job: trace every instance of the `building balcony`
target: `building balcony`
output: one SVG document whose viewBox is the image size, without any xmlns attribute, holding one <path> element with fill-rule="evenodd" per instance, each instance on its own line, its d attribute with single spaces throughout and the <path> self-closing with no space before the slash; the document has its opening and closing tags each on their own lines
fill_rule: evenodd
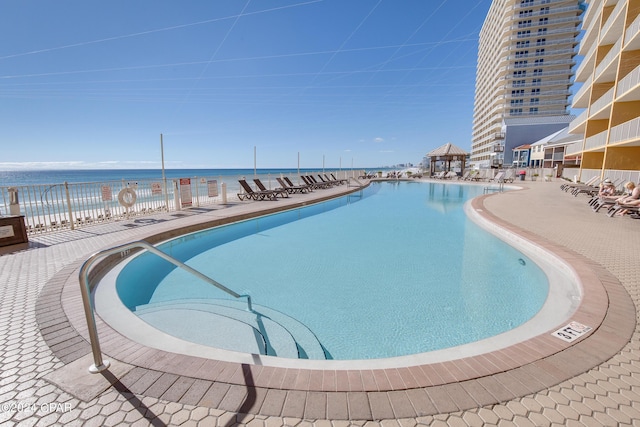
<svg viewBox="0 0 640 427">
<path fill-rule="evenodd" d="M 572 83 L 569 78 L 558 80 L 544 80 L 540 82 L 536 83 L 529 82 L 524 84 L 515 84 L 511 78 L 512 82 L 510 84 L 501 86 L 499 89 L 502 90 L 506 90 L 528 88 L 547 88 L 556 86 L 560 86 L 564 88 L 570 87 Z"/>
<path fill-rule="evenodd" d="M 499 143 L 493 145 L 493 152 L 496 153 L 500 153 L 504 152 L 504 145 Z"/>
<path fill-rule="evenodd" d="M 612 12 L 605 23 L 600 32 L 600 38 L 598 44 L 604 45 L 613 43 L 621 37 L 624 32 L 624 24 L 625 14 L 622 12 L 627 2 L 623 1 L 618 1 Z"/>
<path fill-rule="evenodd" d="M 622 102 L 635 101 L 640 100 L 640 64 L 637 67 L 618 82 L 616 97 L 616 100 Z"/>
<path fill-rule="evenodd" d="M 565 156 L 571 156 L 575 155 L 580 154 L 582 153 L 583 141 L 580 141 L 573 143 L 566 146 L 565 151 Z"/>
<path fill-rule="evenodd" d="M 573 108 L 588 108 L 589 97 L 592 85 L 592 81 L 593 77 L 591 75 L 583 84 L 578 91 L 574 94 L 573 99 Z"/>
<path fill-rule="evenodd" d="M 588 117 L 588 109 L 586 109 L 576 117 L 569 125 L 569 132 L 578 134 L 579 133 L 584 133 L 586 129 L 586 125 Z"/>
<path fill-rule="evenodd" d="M 591 150 L 603 148 L 606 144 L 607 134 L 607 129 L 597 134 L 587 138 L 586 137 L 584 151 Z"/>
<path fill-rule="evenodd" d="M 583 81 L 592 74 L 595 64 L 596 58 L 596 54 L 598 46 L 595 44 L 590 47 L 584 56 L 582 61 L 580 65 L 576 71 L 576 81 Z"/>
<path fill-rule="evenodd" d="M 520 18 L 516 16 L 511 16 L 505 19 L 505 23 L 517 21 L 530 21 L 532 22 L 520 23 L 517 22 L 507 27 L 508 30 L 523 30 L 530 29 L 537 30 L 538 27 L 543 26 L 547 27 L 562 24 L 568 24 L 575 23 L 576 27 L 580 23 L 580 19 L 578 15 L 572 15 L 574 16 L 562 17 L 553 17 L 542 23 L 539 22 L 539 16 L 526 17 Z M 546 17 L 550 15 L 542 15 Z"/>
<path fill-rule="evenodd" d="M 622 46 L 622 40 L 620 39 L 611 49 L 597 66 L 594 73 L 595 81 L 599 83 L 604 82 L 611 82 L 615 80 L 616 75 L 617 65 Z"/>
<path fill-rule="evenodd" d="M 632 142 L 637 143 L 640 139 L 640 117 L 631 120 L 623 123 L 617 126 L 611 128 L 611 133 L 610 137 L 609 144 L 615 144 L 625 142 Z"/>
<path fill-rule="evenodd" d="M 614 87 L 612 87 L 592 104 L 590 110 L 590 119 L 608 119 L 610 114 L 613 101 L 614 97 Z"/>
<path fill-rule="evenodd" d="M 640 13 L 633 22 L 629 26 L 625 32 L 625 40 L 626 44 L 625 47 L 625 51 L 637 50 L 640 49 Z"/>
<path fill-rule="evenodd" d="M 550 6 L 567 1 L 565 0 L 536 0 L 536 1 L 529 3 L 525 5 L 519 2 L 516 2 L 516 4 L 511 6 L 506 9 L 507 11 L 509 10 L 516 9 L 514 10 L 539 6 Z"/>
</svg>

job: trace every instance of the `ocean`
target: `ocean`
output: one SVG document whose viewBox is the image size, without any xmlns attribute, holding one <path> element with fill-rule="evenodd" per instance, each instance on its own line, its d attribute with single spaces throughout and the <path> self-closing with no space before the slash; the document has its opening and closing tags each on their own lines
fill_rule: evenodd
<svg viewBox="0 0 640 427">
<path fill-rule="evenodd" d="M 20 171 L 0 171 L 0 187 L 36 185 L 61 184 L 65 182 L 72 183 L 86 183 L 95 182 L 147 180 L 152 179 L 158 180 L 162 178 L 162 171 L 158 169 L 92 169 L 90 170 L 42 170 Z M 234 181 L 245 175 L 249 180 L 253 177 L 254 169 L 165 169 L 165 175 L 167 179 L 189 178 L 199 177 L 226 178 L 230 181 Z M 270 174 L 276 176 L 282 175 L 298 174 L 298 168 L 288 169 L 257 169 L 256 174 L 263 176 Z M 312 169 L 300 169 L 301 173 L 317 172 L 318 168 Z M 328 172 L 335 172 L 336 169 L 324 168 Z"/>
</svg>

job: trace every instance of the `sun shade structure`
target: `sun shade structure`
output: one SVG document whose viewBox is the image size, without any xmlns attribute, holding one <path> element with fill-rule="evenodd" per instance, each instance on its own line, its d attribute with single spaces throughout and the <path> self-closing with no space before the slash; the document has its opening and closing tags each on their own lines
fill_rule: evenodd
<svg viewBox="0 0 640 427">
<path fill-rule="evenodd" d="M 469 153 L 450 143 L 447 143 L 426 154 L 431 159 L 430 164 L 430 172 L 432 176 L 435 173 L 436 161 L 445 161 L 445 171 L 451 171 L 451 161 L 461 161 L 461 173 L 464 174 L 466 157 Z"/>
</svg>

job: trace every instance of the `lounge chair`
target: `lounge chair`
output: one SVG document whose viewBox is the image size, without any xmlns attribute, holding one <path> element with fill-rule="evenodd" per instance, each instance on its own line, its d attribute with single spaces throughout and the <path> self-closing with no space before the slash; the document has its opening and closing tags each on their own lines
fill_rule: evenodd
<svg viewBox="0 0 640 427">
<path fill-rule="evenodd" d="M 336 181 L 340 183 L 341 184 L 347 183 L 347 179 L 338 179 L 334 176 L 333 172 L 332 174 L 330 174 L 334 181 Z"/>
<path fill-rule="evenodd" d="M 457 177 L 457 173 L 453 171 L 449 171 L 444 175 L 443 179 L 452 179 Z"/>
<path fill-rule="evenodd" d="M 260 179 L 256 178 L 255 177 L 254 182 L 261 192 L 265 192 L 272 191 L 276 194 L 276 197 L 279 196 L 282 198 L 287 197 L 288 199 L 289 195 L 288 191 L 284 188 L 277 188 L 273 190 L 268 190 L 261 181 Z"/>
<path fill-rule="evenodd" d="M 287 184 L 283 179 L 278 177 L 276 179 L 282 188 L 286 190 L 289 194 L 298 193 L 304 193 L 310 190 L 308 186 L 296 186 Z"/>
<path fill-rule="evenodd" d="M 291 180 L 287 177 L 283 177 L 283 179 L 289 186 L 289 187 L 293 188 L 300 187 L 306 189 L 306 191 L 310 192 L 314 189 L 312 187 L 305 183 L 304 185 L 299 185 L 293 184 Z"/>
<path fill-rule="evenodd" d="M 301 176 L 301 177 L 305 182 L 305 183 L 309 185 L 314 189 L 325 189 L 330 187 L 331 185 L 324 183 L 319 182 L 312 177 L 314 176 L 309 175 L 307 176 Z"/>
<path fill-rule="evenodd" d="M 266 200 L 264 199 L 276 200 L 277 196 L 275 192 L 271 191 L 254 191 L 248 183 L 244 180 L 238 180 L 241 186 L 245 193 L 237 193 L 238 198 L 242 201 L 251 199 L 254 200 Z"/>
<path fill-rule="evenodd" d="M 317 175 L 321 182 L 329 184 L 331 186 L 335 186 L 340 184 L 337 181 L 331 180 L 325 175 L 324 178 L 321 174 L 317 174 Z"/>
<path fill-rule="evenodd" d="M 594 176 L 586 182 L 584 183 L 575 183 L 571 182 L 562 184 L 560 187 L 562 191 L 569 192 L 574 189 L 578 187 L 591 186 L 600 179 L 596 176 Z"/>
<path fill-rule="evenodd" d="M 613 217 L 620 212 L 624 211 L 626 213 L 640 213 L 640 205 L 630 205 L 622 203 L 617 203 L 609 208 L 607 214 L 609 217 Z"/>
<path fill-rule="evenodd" d="M 500 182 L 504 182 L 504 180 L 505 172 L 498 172 L 494 177 L 489 180 L 489 181 Z"/>
<path fill-rule="evenodd" d="M 432 176 L 432 178 L 437 179 L 444 179 L 444 177 L 446 173 L 445 171 L 441 171 Z"/>
</svg>

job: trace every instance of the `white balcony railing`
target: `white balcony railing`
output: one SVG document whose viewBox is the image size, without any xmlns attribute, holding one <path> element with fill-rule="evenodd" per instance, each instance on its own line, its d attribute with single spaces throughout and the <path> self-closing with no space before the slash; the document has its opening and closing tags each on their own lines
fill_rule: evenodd
<svg viewBox="0 0 640 427">
<path fill-rule="evenodd" d="M 640 117 L 631 120 L 623 123 L 617 126 L 611 128 L 611 133 L 609 143 L 612 144 L 621 142 L 626 141 L 631 141 L 640 139 Z"/>
<path fill-rule="evenodd" d="M 616 18 L 620 13 L 622 9 L 623 9 L 627 2 L 623 1 L 618 1 L 617 5 L 614 8 L 600 32 L 600 40 L 602 40 L 609 31 L 613 25 L 616 20 Z"/>
<path fill-rule="evenodd" d="M 625 42 L 628 43 L 638 36 L 640 32 L 640 13 L 627 29 L 625 33 Z"/>
<path fill-rule="evenodd" d="M 588 150 L 596 148 L 602 147 L 606 144 L 607 132 L 606 130 L 597 134 L 587 138 L 585 142 L 585 150 Z"/>
<path fill-rule="evenodd" d="M 640 65 L 637 67 L 618 82 L 616 97 L 620 97 L 634 88 L 637 88 L 640 84 Z"/>
<path fill-rule="evenodd" d="M 581 113 L 573 120 L 571 122 L 569 126 L 569 130 L 570 132 L 582 126 L 587 119 L 589 110 L 587 109 L 586 109 Z"/>
<path fill-rule="evenodd" d="M 622 44 L 621 38 L 611 49 L 596 68 L 594 75 L 597 77 L 604 71 L 619 54 L 621 50 Z"/>
<path fill-rule="evenodd" d="M 614 94 L 614 89 L 613 87 L 610 89 L 593 103 L 590 110 L 591 114 L 595 114 L 613 102 Z"/>
<path fill-rule="evenodd" d="M 579 154 L 582 152 L 583 142 L 584 141 L 580 141 L 573 143 L 566 146 L 565 151 L 565 156 L 567 156 Z"/>
</svg>

